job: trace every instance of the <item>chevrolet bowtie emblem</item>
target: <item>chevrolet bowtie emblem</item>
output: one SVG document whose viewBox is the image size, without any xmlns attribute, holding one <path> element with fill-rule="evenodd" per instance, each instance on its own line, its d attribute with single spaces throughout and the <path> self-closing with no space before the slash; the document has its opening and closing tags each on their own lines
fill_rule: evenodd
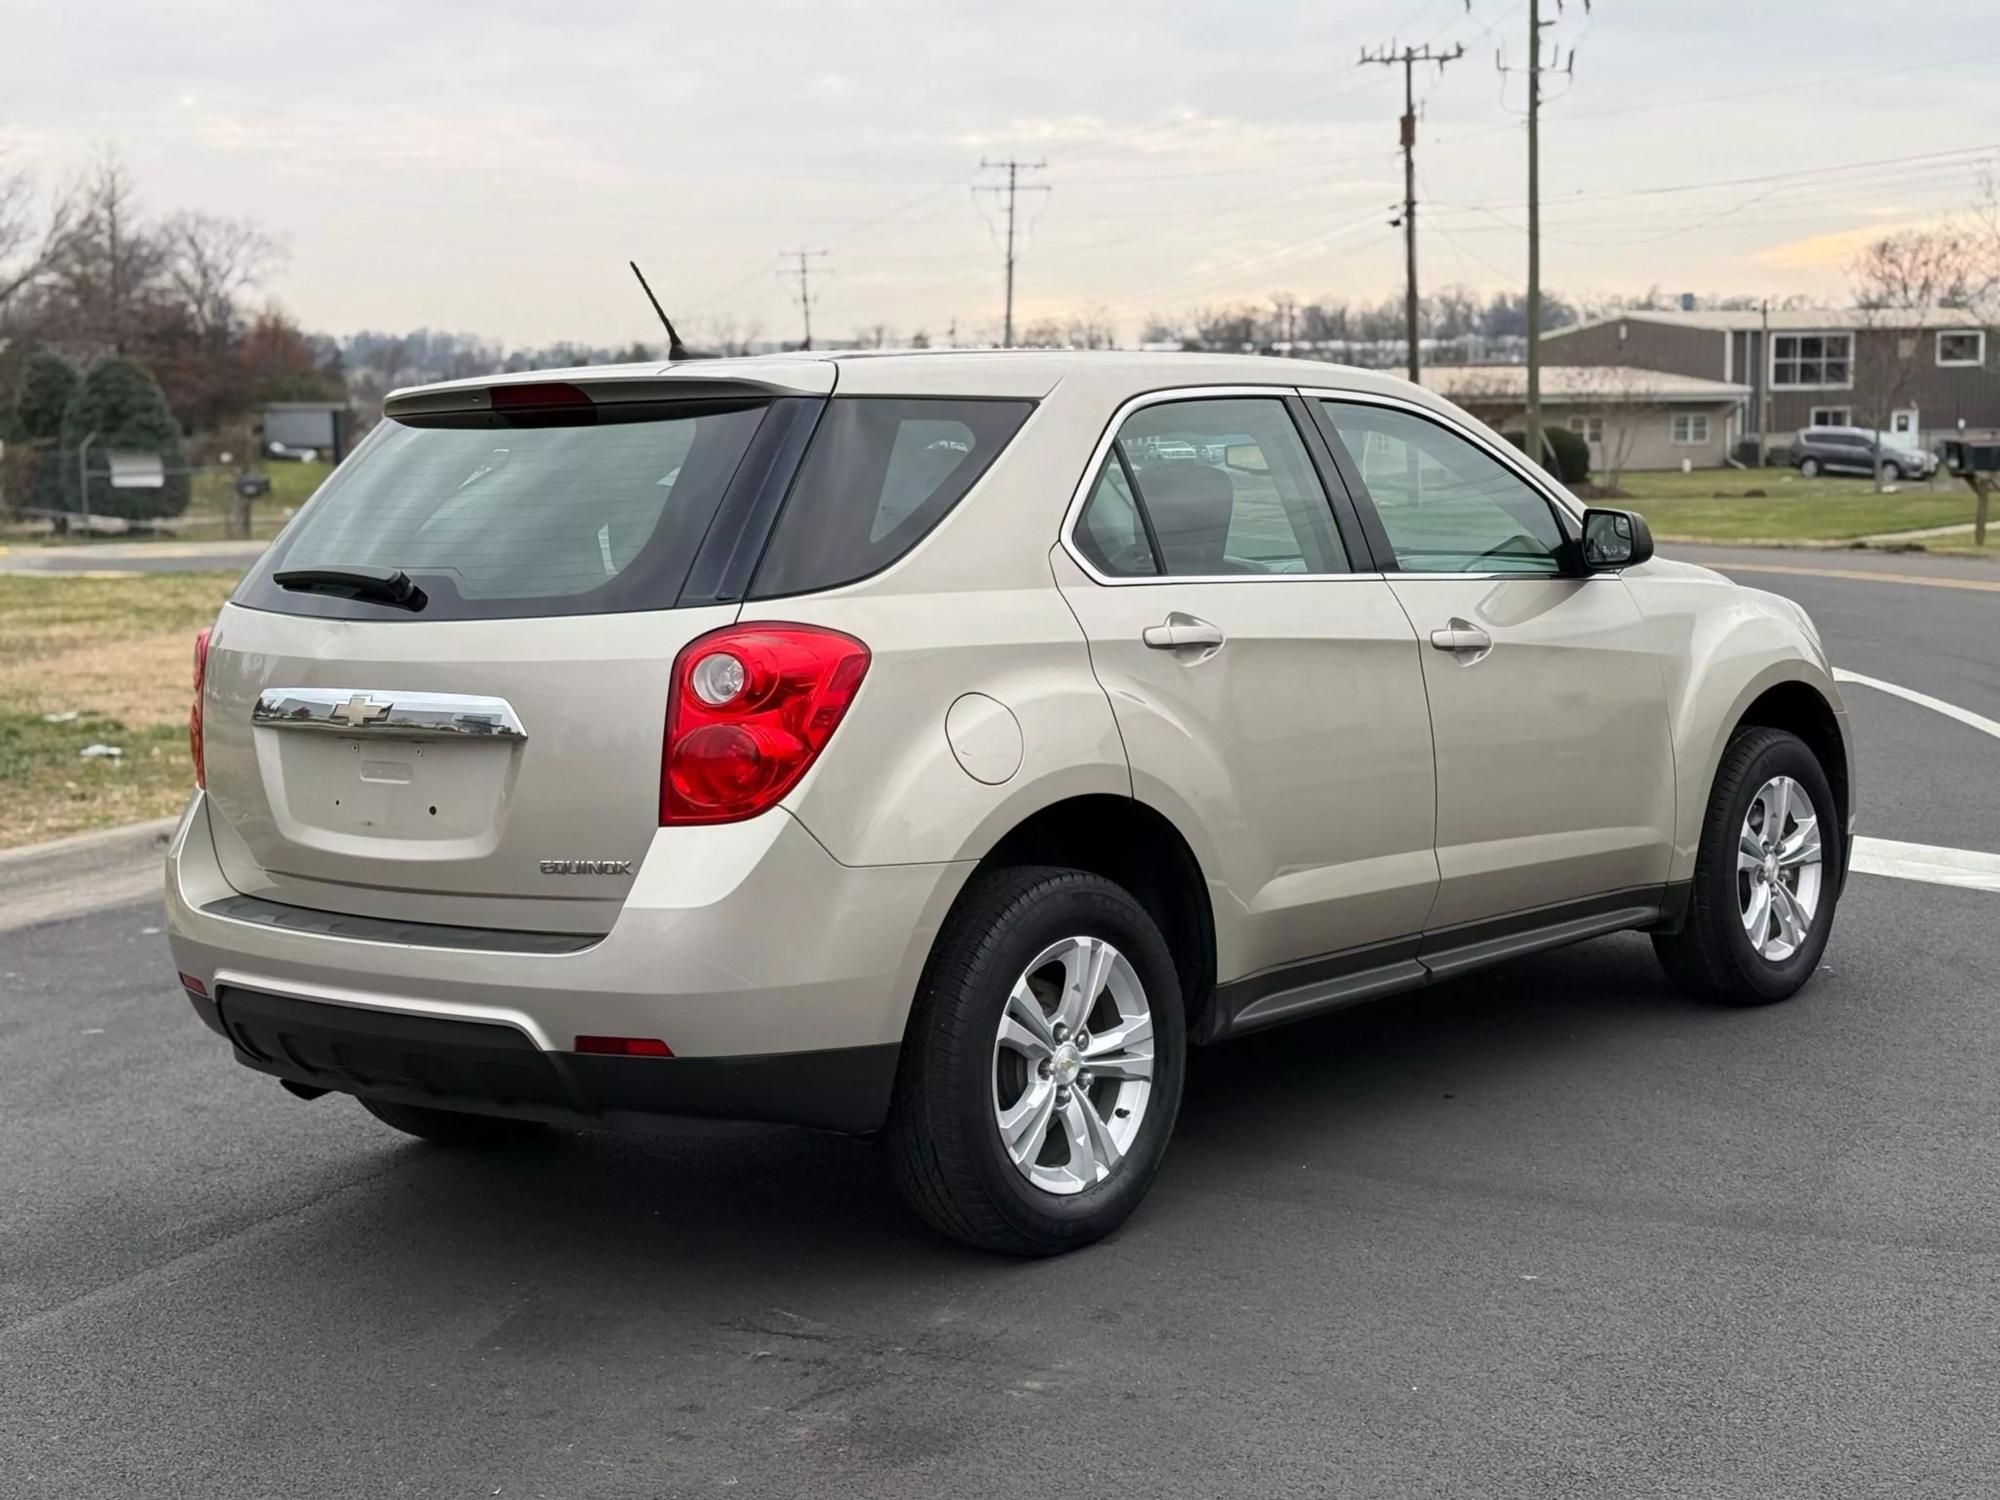
<svg viewBox="0 0 2000 1500">
<path fill-rule="evenodd" d="M 357 693 L 348 700 L 332 708 L 328 717 L 351 726 L 360 726 L 379 722 L 387 718 L 393 709 L 393 703 L 379 702 L 365 694 Z"/>
</svg>

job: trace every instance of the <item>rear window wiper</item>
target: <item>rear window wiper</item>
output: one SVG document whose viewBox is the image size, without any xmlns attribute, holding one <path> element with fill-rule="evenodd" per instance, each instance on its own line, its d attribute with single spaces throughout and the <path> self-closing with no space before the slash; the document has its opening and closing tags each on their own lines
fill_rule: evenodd
<svg viewBox="0 0 2000 1500">
<path fill-rule="evenodd" d="M 428 601 L 424 592 L 400 569 L 355 565 L 345 566 L 334 565 L 280 569 L 271 576 L 279 587 L 292 591 L 324 593 L 416 611 L 422 610 Z"/>
</svg>

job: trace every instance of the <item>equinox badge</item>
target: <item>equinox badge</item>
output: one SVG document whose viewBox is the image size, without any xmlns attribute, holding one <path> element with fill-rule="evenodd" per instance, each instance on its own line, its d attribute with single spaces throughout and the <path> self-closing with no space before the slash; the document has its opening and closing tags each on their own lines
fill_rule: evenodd
<svg viewBox="0 0 2000 1500">
<path fill-rule="evenodd" d="M 632 873 L 630 860 L 546 859 L 539 861 L 540 873 L 547 875 L 628 875 Z"/>
</svg>

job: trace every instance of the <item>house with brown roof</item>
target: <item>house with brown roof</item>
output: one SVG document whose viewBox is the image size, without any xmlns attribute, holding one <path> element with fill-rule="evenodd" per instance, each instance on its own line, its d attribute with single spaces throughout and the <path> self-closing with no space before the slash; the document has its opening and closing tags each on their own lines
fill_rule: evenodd
<svg viewBox="0 0 2000 1500">
<path fill-rule="evenodd" d="M 1830 425 L 1871 427 L 1907 436 L 1922 447 L 1961 431 L 2000 429 L 2000 331 L 1961 308 L 1910 310 L 1824 308 L 1775 310 L 1626 310 L 1543 335 L 1545 358 L 1568 365 L 1634 367 L 1748 386 L 1750 395 L 1735 424 L 1735 435 L 1762 439 L 1765 449 L 1783 447 L 1801 427 Z"/>
<path fill-rule="evenodd" d="M 1741 384 L 1624 365 L 1564 365 L 1544 365 L 1539 376 L 1545 424 L 1565 426 L 1583 437 L 1590 447 L 1593 475 L 1611 479 L 1628 470 L 1718 467 L 1726 463 L 1732 431 L 1751 392 Z M 1523 365 L 1433 366 L 1421 372 L 1421 383 L 1500 431 L 1520 432 L 1525 419 L 1526 369 Z"/>
</svg>

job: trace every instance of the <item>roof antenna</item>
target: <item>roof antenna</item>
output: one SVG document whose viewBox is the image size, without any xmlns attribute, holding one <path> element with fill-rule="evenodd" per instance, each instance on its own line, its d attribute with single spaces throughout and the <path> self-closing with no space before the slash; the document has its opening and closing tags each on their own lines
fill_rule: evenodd
<svg viewBox="0 0 2000 1500">
<path fill-rule="evenodd" d="M 667 358 L 669 362 L 687 360 L 691 357 L 670 320 L 646 280 L 635 261 L 627 261 L 667 333 L 669 339 Z"/>
</svg>

